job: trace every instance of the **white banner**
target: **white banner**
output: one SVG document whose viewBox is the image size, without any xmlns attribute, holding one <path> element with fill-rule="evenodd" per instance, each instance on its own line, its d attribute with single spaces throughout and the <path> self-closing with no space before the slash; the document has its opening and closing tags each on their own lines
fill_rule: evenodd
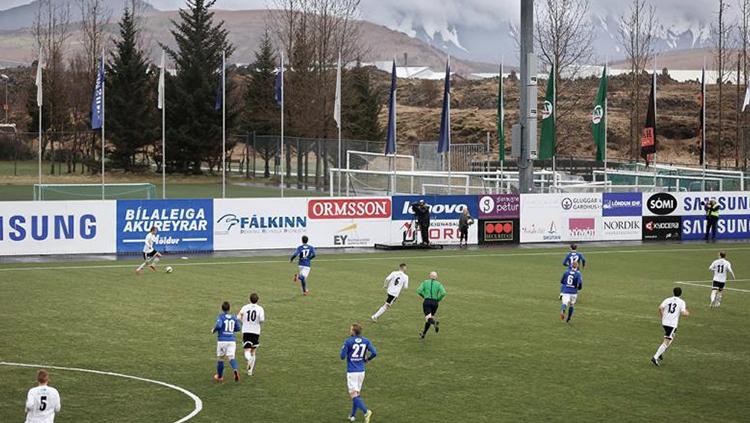
<svg viewBox="0 0 750 423">
<path fill-rule="evenodd" d="M 750 215 L 750 192 L 743 192 L 703 192 L 643 193 L 643 216 L 701 216 L 705 215 L 704 207 L 706 202 L 715 199 L 721 210 L 721 215 Z"/>
<path fill-rule="evenodd" d="M 522 243 L 537 242 L 594 241 L 603 239 L 602 232 L 603 228 L 602 215 L 602 195 L 598 193 L 568 193 L 564 194 L 530 194 L 521 196 L 521 223 L 520 239 Z"/>
<path fill-rule="evenodd" d="M 116 249 L 116 201 L 60 201 L 38 202 L 14 202 L 0 202 L 0 255 L 67 254 L 96 253 L 114 253 Z"/>
<path fill-rule="evenodd" d="M 599 235 L 599 240 L 642 240 L 642 219 L 640 216 L 634 217 L 604 217 L 600 220 Z"/>
<path fill-rule="evenodd" d="M 458 220 L 431 220 L 429 230 L 429 238 L 431 243 L 442 245 L 459 245 L 459 237 Z M 416 225 L 416 221 L 410 220 L 393 220 L 390 225 L 390 244 L 401 244 L 405 238 L 409 240 L 415 239 L 421 243 L 421 236 Z M 468 244 L 473 245 L 478 244 L 478 231 L 476 226 L 479 222 L 475 221 L 474 225 L 470 226 L 468 233 Z"/>
<path fill-rule="evenodd" d="M 214 249 L 218 251 L 224 250 L 294 248 L 301 243 L 301 236 L 307 235 L 312 246 L 319 247 L 371 247 L 376 243 L 388 242 L 391 211 L 391 199 L 386 197 L 372 198 L 319 198 L 249 199 L 214 199 Z"/>
</svg>

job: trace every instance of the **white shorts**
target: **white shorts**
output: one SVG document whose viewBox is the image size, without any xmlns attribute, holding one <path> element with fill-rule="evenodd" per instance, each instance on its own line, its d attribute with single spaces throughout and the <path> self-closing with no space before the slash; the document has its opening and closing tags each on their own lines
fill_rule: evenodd
<svg viewBox="0 0 750 423">
<path fill-rule="evenodd" d="M 360 392 L 364 381 L 365 376 L 365 372 L 347 372 L 347 383 L 349 392 Z"/>
<path fill-rule="evenodd" d="M 299 266 L 299 270 L 298 274 L 303 277 L 306 278 L 308 277 L 310 271 L 310 267 L 306 266 Z"/>
<path fill-rule="evenodd" d="M 563 292 L 562 297 L 562 304 L 568 305 L 574 305 L 576 302 L 577 298 L 577 294 L 564 294 Z"/>
<path fill-rule="evenodd" d="M 217 357 L 226 357 L 230 359 L 235 358 L 236 343 L 232 341 L 218 341 L 217 344 L 217 348 L 216 353 Z"/>
</svg>

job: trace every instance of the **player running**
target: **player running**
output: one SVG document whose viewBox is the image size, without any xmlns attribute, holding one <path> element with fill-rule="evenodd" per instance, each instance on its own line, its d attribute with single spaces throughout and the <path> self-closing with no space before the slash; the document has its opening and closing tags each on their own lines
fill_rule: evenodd
<svg viewBox="0 0 750 423">
<path fill-rule="evenodd" d="M 570 268 L 574 262 L 579 264 L 579 270 L 583 269 L 586 265 L 586 261 L 585 256 L 577 251 L 577 244 L 573 243 L 570 246 L 570 250 L 562 262 L 563 266 Z"/>
<path fill-rule="evenodd" d="M 217 317 L 212 333 L 217 333 L 217 371 L 213 378 L 217 382 L 223 382 L 224 360 L 228 358 L 231 366 L 233 370 L 234 380 L 239 383 L 240 378 L 235 357 L 236 347 L 236 341 L 234 333 L 240 331 L 240 323 L 235 316 L 230 313 L 230 302 L 224 301 L 221 306 L 222 312 Z"/>
<path fill-rule="evenodd" d="M 244 354 L 247 361 L 247 375 L 252 376 L 254 371 L 256 356 L 256 350 L 260 345 L 259 339 L 261 331 L 261 325 L 265 320 L 265 315 L 264 308 L 258 304 L 259 298 L 258 293 L 252 293 L 249 297 L 250 303 L 243 306 L 237 316 L 242 323 L 242 330 Z"/>
<path fill-rule="evenodd" d="M 658 311 L 662 321 L 662 325 L 665 332 L 664 338 L 662 343 L 658 348 L 655 354 L 651 359 L 651 362 L 658 367 L 663 359 L 663 355 L 672 343 L 677 330 L 678 323 L 681 316 L 689 316 L 685 301 L 680 298 L 683 290 L 679 287 L 673 288 L 673 296 L 663 300 L 658 309 Z"/>
<path fill-rule="evenodd" d="M 435 318 L 440 301 L 448 294 L 442 284 L 437 280 L 438 274 L 433 270 L 429 275 L 429 279 L 422 282 L 416 293 L 423 299 L 423 310 L 425 317 L 425 323 L 424 328 L 419 335 L 423 340 L 431 325 L 435 325 L 435 332 L 439 333 L 439 322 Z"/>
<path fill-rule="evenodd" d="M 561 279 L 561 302 L 562 300 L 560 315 L 560 319 L 569 323 L 574 312 L 574 306 L 576 302 L 578 293 L 583 287 L 582 275 L 578 269 L 579 263 L 578 261 L 573 261 L 569 269 L 564 272 Z M 567 321 L 565 318 L 565 313 L 567 307 L 568 312 Z"/>
<path fill-rule="evenodd" d="M 731 273 L 733 279 L 737 279 L 732 269 L 731 264 L 726 258 L 726 252 L 721 251 L 718 258 L 709 266 L 709 270 L 714 272 L 713 285 L 710 295 L 710 307 L 720 307 L 723 296 L 723 292 L 727 279 L 727 272 Z"/>
<path fill-rule="evenodd" d="M 156 244 L 158 240 L 158 229 L 153 225 L 144 240 L 143 256 L 144 262 L 136 269 L 136 273 L 142 273 L 144 267 L 148 266 L 151 270 L 156 271 L 156 264 L 159 262 L 161 255 L 156 249 Z"/>
<path fill-rule="evenodd" d="M 294 280 L 295 282 L 299 281 L 304 295 L 308 295 L 309 291 L 307 288 L 307 279 L 310 272 L 311 260 L 316 257 L 315 248 L 308 244 L 308 236 L 302 236 L 302 245 L 298 246 L 294 253 L 290 258 L 290 262 L 293 262 L 295 258 L 299 257 L 298 262 L 299 268 L 298 272 L 294 276 Z"/>
<path fill-rule="evenodd" d="M 349 419 L 351 422 L 355 421 L 357 409 L 362 410 L 365 423 L 369 423 L 373 413 L 372 409 L 368 409 L 360 396 L 361 389 L 365 378 L 365 364 L 375 358 L 377 354 L 376 349 L 368 339 L 361 336 L 362 332 L 362 327 L 356 323 L 351 325 L 350 330 L 350 336 L 345 340 L 340 353 L 340 358 L 347 361 L 347 382 L 349 394 L 352 401 L 352 408 Z M 369 350 L 369 357 L 366 356 Z"/>
<path fill-rule="evenodd" d="M 38 386 L 31 388 L 28 392 L 25 407 L 27 423 L 53 423 L 55 418 L 56 413 L 59 413 L 61 409 L 61 403 L 59 393 L 54 387 L 48 386 L 49 380 L 49 375 L 46 370 L 40 369 L 37 373 L 37 378 Z"/>
<path fill-rule="evenodd" d="M 398 270 L 391 272 L 385 279 L 384 286 L 387 290 L 387 297 L 384 305 L 379 308 L 374 315 L 371 316 L 371 320 L 374 322 L 394 304 L 403 288 L 408 288 L 409 278 L 406 272 L 407 267 L 405 263 L 401 263 Z"/>
</svg>

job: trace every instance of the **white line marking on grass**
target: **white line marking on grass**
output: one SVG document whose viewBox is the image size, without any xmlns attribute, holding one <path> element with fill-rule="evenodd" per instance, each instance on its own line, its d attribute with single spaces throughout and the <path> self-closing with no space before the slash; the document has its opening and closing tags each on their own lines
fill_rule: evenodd
<svg viewBox="0 0 750 423">
<path fill-rule="evenodd" d="M 187 421 L 194 417 L 202 410 L 203 406 L 202 400 L 198 396 L 184 388 L 161 381 L 134 376 L 118 373 L 79 368 L 31 364 L 8 362 L 0 362 L 0 365 L 20 367 L 52 369 L 67 371 L 73 371 L 125 378 L 160 385 L 180 392 L 191 398 L 194 402 L 194 411 L 174 422 L 175 423 L 182 423 Z"/>
<path fill-rule="evenodd" d="M 695 283 L 681 281 L 677 281 L 674 283 L 685 285 L 708 288 L 712 288 L 712 285 L 699 284 Z M 725 287 L 724 290 L 738 291 L 739 292 L 750 293 L 750 290 L 744 289 Z"/>
<path fill-rule="evenodd" d="M 556 249 L 551 251 L 519 253 L 491 253 L 469 254 L 447 254 L 404 256 L 400 256 L 399 260 L 405 260 L 467 258 L 484 258 L 489 257 L 508 258 L 528 256 L 560 256 L 561 252 Z M 68 266 L 45 266 L 0 268 L 0 272 L 51 270 L 68 270 L 120 268 L 132 268 L 134 264 L 118 264 L 116 265 L 90 265 Z M 668 249 L 644 249 L 587 251 L 585 255 L 610 254 L 642 254 L 663 253 L 716 251 L 716 248 L 698 248 Z M 190 266 L 206 266 L 268 264 L 290 263 L 287 259 L 275 260 L 232 261 L 224 262 L 202 262 L 180 263 L 179 267 Z M 393 256 L 381 257 L 372 257 L 371 253 L 361 253 L 362 257 L 342 258 L 333 259 L 317 258 L 314 263 L 329 262 L 394 260 Z M 750 247 L 740 247 L 736 248 L 725 248 L 726 251 L 739 251 L 750 250 Z"/>
<path fill-rule="evenodd" d="M 712 283 L 712 280 L 692 280 L 690 281 L 676 281 L 676 283 Z M 729 280 L 727 281 L 736 282 L 743 282 L 750 281 L 750 279 L 732 279 L 734 280 Z"/>
</svg>

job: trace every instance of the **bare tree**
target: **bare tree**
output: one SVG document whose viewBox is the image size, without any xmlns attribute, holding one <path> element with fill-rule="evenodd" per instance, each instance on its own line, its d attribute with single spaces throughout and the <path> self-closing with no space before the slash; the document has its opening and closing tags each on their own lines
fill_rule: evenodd
<svg viewBox="0 0 750 423">
<path fill-rule="evenodd" d="M 630 67 L 630 75 L 631 79 L 629 112 L 630 124 L 630 159 L 637 159 L 639 143 L 639 126 L 641 122 L 641 102 L 644 83 L 642 76 L 649 61 L 654 56 L 654 45 L 656 25 L 655 8 L 647 4 L 645 0 L 632 0 L 630 7 L 619 19 L 619 39 L 624 48 Z"/>
<path fill-rule="evenodd" d="M 738 32 L 738 44 L 741 49 L 741 69 L 745 88 L 748 84 L 748 47 L 750 47 L 750 0 L 738 0 L 739 17 Z M 743 168 L 746 169 L 747 165 L 747 154 L 746 143 L 742 134 L 742 128 L 746 123 L 746 114 L 739 111 L 738 105 L 738 118 L 737 122 L 738 130 L 738 134 L 737 143 L 741 143 Z"/>
<path fill-rule="evenodd" d="M 103 0 L 76 0 L 81 14 L 80 30 L 81 28 L 84 58 L 86 67 L 90 70 L 90 75 L 94 75 L 98 60 L 102 53 L 107 43 L 107 39 L 104 32 L 105 26 L 109 24 L 112 14 L 111 10 L 106 7 Z"/>
<path fill-rule="evenodd" d="M 65 74 L 65 68 L 63 60 L 66 43 L 70 35 L 70 4 L 45 0 L 38 2 L 35 20 L 32 30 L 36 46 L 34 55 L 41 49 L 45 66 L 44 95 L 48 126 L 47 131 L 64 131 L 69 122 L 68 115 Z M 44 155 L 49 145 L 51 164 L 51 173 L 55 174 L 55 133 L 49 135 L 42 141 L 42 154 Z"/>
<path fill-rule="evenodd" d="M 555 64 L 556 110 L 556 119 L 558 123 L 565 120 L 566 116 L 576 110 L 581 97 L 576 95 L 567 95 L 568 91 L 574 91 L 572 80 L 578 76 L 581 66 L 589 63 L 592 58 L 593 25 L 591 25 L 589 14 L 589 0 L 543 0 L 541 7 L 537 8 L 535 42 L 544 59 L 550 66 Z M 561 76 L 566 76 L 564 81 Z"/>
<path fill-rule="evenodd" d="M 727 0 L 718 0 L 717 20 L 711 26 L 711 31 L 714 42 L 714 59 L 716 68 L 719 93 L 718 100 L 719 104 L 718 111 L 719 116 L 718 129 L 718 148 L 717 155 L 718 166 L 721 168 L 724 143 L 723 135 L 724 117 L 723 111 L 724 107 L 723 102 L 723 89 L 731 71 L 732 49 L 732 36 L 734 28 L 733 24 L 729 21 L 728 10 L 730 7 Z"/>
</svg>

